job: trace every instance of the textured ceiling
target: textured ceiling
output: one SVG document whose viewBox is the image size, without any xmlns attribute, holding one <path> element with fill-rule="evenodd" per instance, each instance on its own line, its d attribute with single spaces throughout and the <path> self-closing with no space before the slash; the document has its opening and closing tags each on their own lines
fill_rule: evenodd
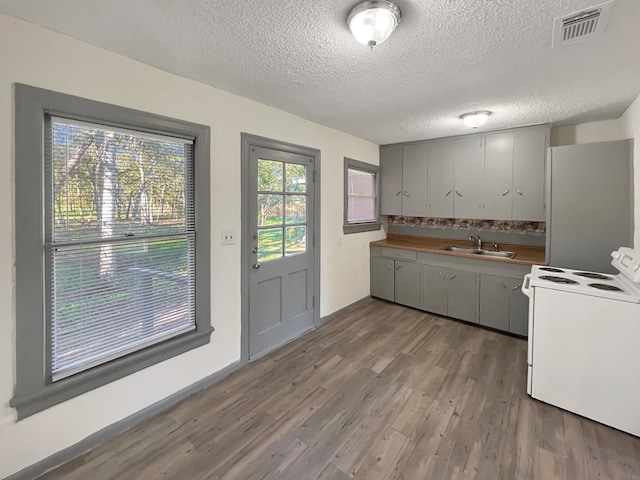
<svg viewBox="0 0 640 480">
<path fill-rule="evenodd" d="M 597 0 L 396 0 L 405 18 L 389 40 L 372 51 L 356 42 L 345 23 L 346 16 L 355 1 L 333 0 L 0 0 L 0 10 L 156 67 L 229 91 L 381 144 L 469 133 L 457 116 L 465 112 L 488 109 L 494 112 L 484 131 L 545 122 L 564 124 L 618 117 L 640 92 L 640 0 L 615 0 L 605 35 L 571 46 L 551 50 L 553 18 L 597 4 Z"/>
</svg>

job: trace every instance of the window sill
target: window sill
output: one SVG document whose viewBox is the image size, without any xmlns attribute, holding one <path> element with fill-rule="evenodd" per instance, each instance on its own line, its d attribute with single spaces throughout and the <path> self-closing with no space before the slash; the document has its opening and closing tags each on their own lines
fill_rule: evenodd
<svg viewBox="0 0 640 480">
<path fill-rule="evenodd" d="M 349 234 L 358 233 L 372 231 L 378 231 L 381 227 L 381 222 L 370 222 L 372 223 L 353 224 L 343 225 L 343 234 Z"/>
<path fill-rule="evenodd" d="M 168 359 L 209 343 L 213 327 L 202 331 L 191 332 L 144 349 L 51 384 L 46 385 L 39 391 L 27 394 L 17 394 L 10 402 L 10 406 L 17 409 L 18 420 L 22 419 L 111 382 Z"/>
</svg>

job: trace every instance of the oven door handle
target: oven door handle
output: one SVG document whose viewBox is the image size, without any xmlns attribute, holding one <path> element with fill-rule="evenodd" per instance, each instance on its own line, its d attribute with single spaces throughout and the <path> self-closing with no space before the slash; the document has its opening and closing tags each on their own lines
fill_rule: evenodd
<svg viewBox="0 0 640 480">
<path fill-rule="evenodd" d="M 531 274 L 526 274 L 524 277 L 521 289 L 523 294 L 531 298 L 530 291 L 530 286 Z"/>
</svg>

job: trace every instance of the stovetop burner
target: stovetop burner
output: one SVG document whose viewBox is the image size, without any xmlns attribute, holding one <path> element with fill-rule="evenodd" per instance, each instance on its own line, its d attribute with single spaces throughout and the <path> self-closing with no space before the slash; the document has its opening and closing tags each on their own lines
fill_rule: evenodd
<svg viewBox="0 0 640 480">
<path fill-rule="evenodd" d="M 547 275 L 548 276 L 543 276 L 539 277 L 540 279 L 553 282 L 555 283 L 568 284 L 574 285 L 580 283 L 576 281 L 568 278 L 555 276 Z"/>
<path fill-rule="evenodd" d="M 550 267 L 541 267 L 540 270 L 541 270 L 553 273 L 564 273 L 564 270 L 556 268 Z"/>
<path fill-rule="evenodd" d="M 596 283 L 591 283 L 593 284 L 588 284 L 588 286 L 594 288 L 602 290 L 619 292 L 623 292 L 624 290 L 618 287 L 613 285 Z"/>
<path fill-rule="evenodd" d="M 602 274 L 587 272 L 573 272 L 574 275 L 590 279 L 599 280 L 612 280 L 611 276 L 607 276 Z"/>
</svg>

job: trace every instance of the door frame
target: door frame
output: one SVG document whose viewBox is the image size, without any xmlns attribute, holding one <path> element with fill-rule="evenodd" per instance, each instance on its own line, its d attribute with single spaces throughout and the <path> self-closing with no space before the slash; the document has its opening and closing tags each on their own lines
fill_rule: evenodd
<svg viewBox="0 0 640 480">
<path fill-rule="evenodd" d="M 321 153 L 319 149 L 312 148 L 242 132 L 241 137 L 241 224 L 242 228 L 241 243 L 241 364 L 246 365 L 249 361 L 249 305 L 250 271 L 251 265 L 249 247 L 251 243 L 249 223 L 250 157 L 251 148 L 256 147 L 272 149 L 306 156 L 314 158 L 314 224 L 315 241 L 314 246 L 314 292 L 315 302 L 313 306 L 313 329 L 320 325 L 320 283 L 321 219 L 320 214 L 321 206 L 320 169 Z"/>
</svg>

